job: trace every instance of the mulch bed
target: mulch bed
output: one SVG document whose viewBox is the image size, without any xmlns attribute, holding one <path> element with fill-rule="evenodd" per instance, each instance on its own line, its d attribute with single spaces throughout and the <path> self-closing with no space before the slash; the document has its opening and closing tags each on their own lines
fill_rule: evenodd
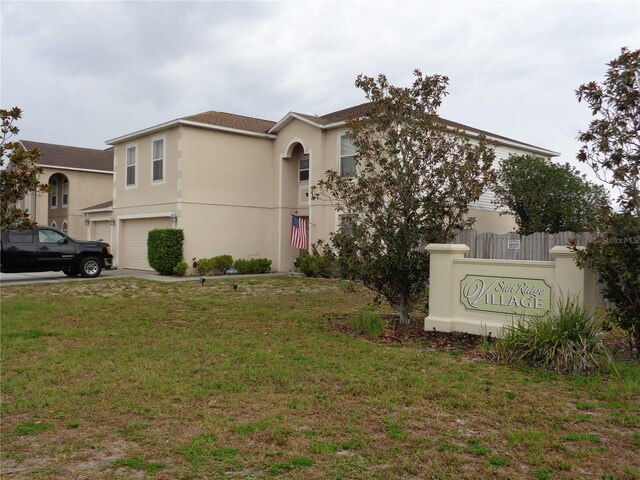
<svg viewBox="0 0 640 480">
<path fill-rule="evenodd" d="M 398 316 L 392 314 L 382 316 L 388 321 L 380 339 L 374 340 L 382 344 L 414 344 L 418 343 L 423 347 L 435 349 L 471 352 L 483 341 L 481 336 L 458 332 L 450 332 L 424 331 L 424 317 L 413 317 L 409 325 L 400 324 Z M 365 335 L 354 332 L 347 315 L 340 315 L 328 319 L 330 330 L 356 337 L 368 338 Z"/>
</svg>

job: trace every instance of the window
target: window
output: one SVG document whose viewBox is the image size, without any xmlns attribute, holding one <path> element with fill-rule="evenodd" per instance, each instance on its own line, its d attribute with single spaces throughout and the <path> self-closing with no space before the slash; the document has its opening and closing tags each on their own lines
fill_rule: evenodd
<svg viewBox="0 0 640 480">
<path fill-rule="evenodd" d="M 69 188 L 69 184 L 68 179 L 65 178 L 62 183 L 62 207 L 67 207 L 68 205 L 68 196 L 69 196 L 68 192 Z"/>
<path fill-rule="evenodd" d="M 299 161 L 299 181 L 308 181 L 309 179 L 309 157 L 310 156 L 306 155 L 301 159 Z"/>
<path fill-rule="evenodd" d="M 355 225 L 355 221 L 356 219 L 355 215 L 351 214 L 340 214 L 338 220 L 338 224 L 340 232 L 344 233 L 347 235 L 351 234 Z"/>
<path fill-rule="evenodd" d="M 20 231 L 8 231 L 8 241 L 11 243 L 33 243 L 34 239 L 33 238 L 33 230 L 24 230 Z"/>
<path fill-rule="evenodd" d="M 63 242 L 65 238 L 62 234 L 53 230 L 45 229 L 40 229 L 38 232 L 38 241 L 41 243 L 54 243 Z"/>
<path fill-rule="evenodd" d="M 55 220 L 53 221 L 52 222 L 50 226 L 54 228 L 57 228 L 57 224 Z"/>
<path fill-rule="evenodd" d="M 62 226 L 62 230 L 64 233 L 68 233 L 68 225 L 66 220 L 64 220 Z"/>
<path fill-rule="evenodd" d="M 152 181 L 162 181 L 164 178 L 164 142 L 163 138 L 158 140 L 154 140 L 152 144 Z"/>
<path fill-rule="evenodd" d="M 129 147 L 126 151 L 126 186 L 136 186 L 136 147 Z"/>
<path fill-rule="evenodd" d="M 345 177 L 354 177 L 356 174 L 356 151 L 347 135 L 343 135 L 340 139 L 340 176 Z"/>
<path fill-rule="evenodd" d="M 51 190 L 50 195 L 50 204 L 51 208 L 57 208 L 58 185 L 58 184 L 55 178 L 50 181 Z"/>
</svg>

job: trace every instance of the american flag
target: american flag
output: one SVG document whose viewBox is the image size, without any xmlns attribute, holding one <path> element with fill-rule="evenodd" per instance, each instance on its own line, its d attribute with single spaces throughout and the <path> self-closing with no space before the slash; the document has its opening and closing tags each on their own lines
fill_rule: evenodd
<svg viewBox="0 0 640 480">
<path fill-rule="evenodd" d="M 306 250 L 308 248 L 307 227 L 307 220 L 301 217 L 296 216 L 292 214 L 292 221 L 291 232 L 290 245 L 293 247 Z"/>
</svg>

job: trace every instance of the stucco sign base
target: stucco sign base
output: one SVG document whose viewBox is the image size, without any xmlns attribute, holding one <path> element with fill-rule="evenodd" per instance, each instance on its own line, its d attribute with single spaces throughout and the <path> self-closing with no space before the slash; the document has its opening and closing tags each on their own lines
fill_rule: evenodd
<svg viewBox="0 0 640 480">
<path fill-rule="evenodd" d="M 574 264 L 575 252 L 567 247 L 555 247 L 550 250 L 555 260 L 550 262 L 534 261 L 472 259 L 463 257 L 470 250 L 466 245 L 444 244 L 431 244 L 426 248 L 430 253 L 430 290 L 429 315 L 425 320 L 425 329 L 446 332 L 458 331 L 472 334 L 502 337 L 504 325 L 510 325 L 517 319 L 543 316 L 552 308 L 552 304 L 559 295 L 564 298 L 577 297 L 586 305 L 592 306 L 595 302 L 595 282 L 591 272 L 581 270 Z"/>
</svg>

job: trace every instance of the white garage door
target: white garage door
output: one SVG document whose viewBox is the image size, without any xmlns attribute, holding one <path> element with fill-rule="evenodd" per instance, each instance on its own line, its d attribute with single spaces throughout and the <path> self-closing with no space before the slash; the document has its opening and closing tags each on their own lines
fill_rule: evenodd
<svg viewBox="0 0 640 480">
<path fill-rule="evenodd" d="M 109 221 L 97 221 L 92 223 L 93 229 L 93 234 L 91 240 L 101 240 L 108 243 L 111 243 L 111 226 Z"/>
<path fill-rule="evenodd" d="M 120 257 L 121 268 L 137 269 L 144 270 L 153 270 L 150 266 L 147 259 L 147 246 L 148 232 L 153 229 L 158 228 L 171 228 L 171 222 L 170 218 L 150 218 L 148 219 L 138 219 L 126 220 L 122 222 L 123 233 Z"/>
</svg>

